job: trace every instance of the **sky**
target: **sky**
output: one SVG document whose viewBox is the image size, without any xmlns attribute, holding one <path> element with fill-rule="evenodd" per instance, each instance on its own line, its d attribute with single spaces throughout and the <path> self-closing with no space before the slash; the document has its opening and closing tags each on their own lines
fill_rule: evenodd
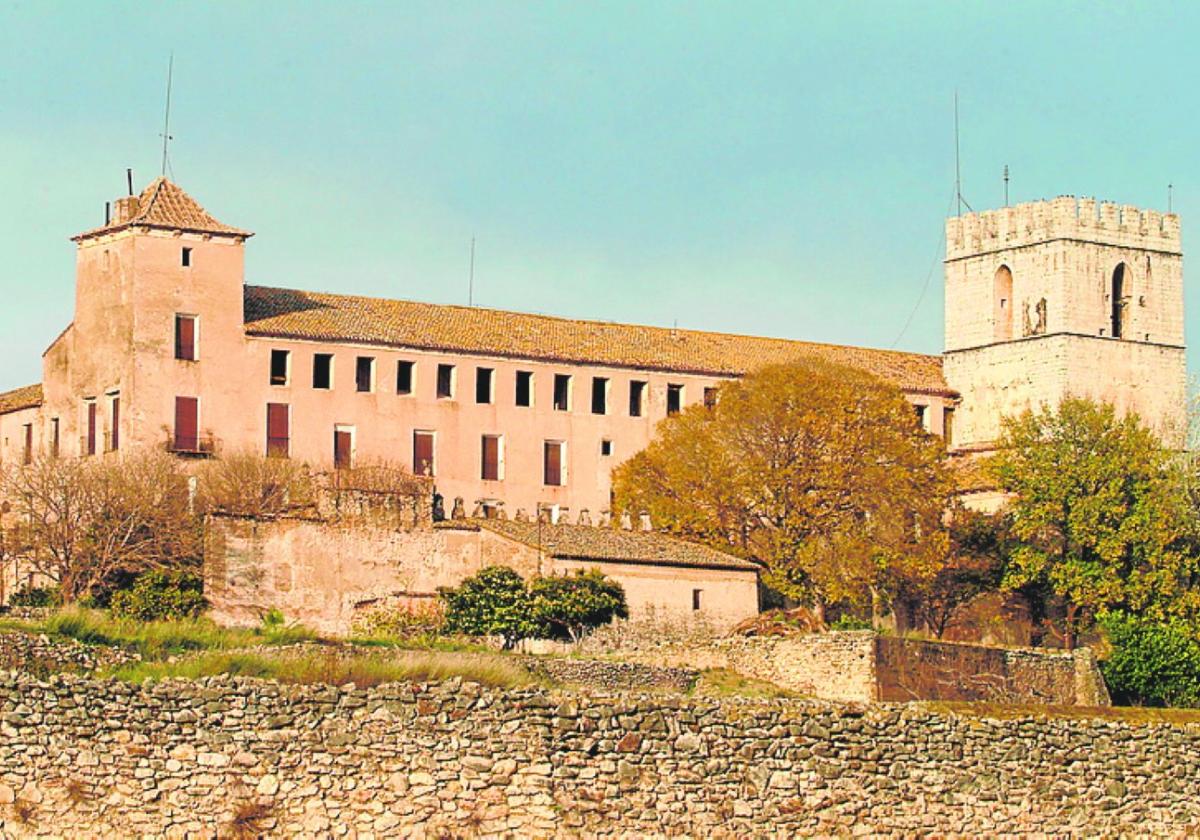
<svg viewBox="0 0 1200 840">
<path fill-rule="evenodd" d="M 1200 4 L 995 2 L 609 2 L 65 3 L 0 2 L 0 390 L 40 380 L 40 354 L 73 317 L 74 234 L 102 223 L 104 202 L 124 194 L 128 166 L 139 189 L 159 173 L 167 64 L 174 54 L 169 175 L 221 221 L 257 232 L 247 245 L 247 283 L 451 303 L 467 303 L 472 237 L 475 241 L 474 301 L 477 305 L 586 318 L 747 333 L 934 353 L 942 349 L 942 220 L 953 208 L 955 162 L 953 98 L 959 96 L 963 195 L 975 210 L 1003 206 L 1002 167 L 1010 166 L 1012 202 L 1075 194 L 1165 210 L 1170 182 L 1188 246 L 1192 209 L 1200 209 L 1200 51 Z M 1200 329 L 1199 284 L 1187 288 L 1187 330 Z"/>
</svg>

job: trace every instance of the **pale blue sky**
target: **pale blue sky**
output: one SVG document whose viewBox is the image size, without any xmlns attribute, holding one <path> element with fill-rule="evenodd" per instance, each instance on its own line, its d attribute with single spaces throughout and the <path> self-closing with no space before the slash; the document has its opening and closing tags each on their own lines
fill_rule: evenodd
<svg viewBox="0 0 1200 840">
<path fill-rule="evenodd" d="M 175 52 L 172 165 L 175 179 L 223 221 L 257 231 L 247 248 L 250 283 L 465 303 L 470 238 L 477 236 L 476 303 L 581 317 L 744 332 L 883 347 L 894 344 L 936 257 L 953 185 L 952 95 L 961 91 L 964 194 L 977 209 L 1002 205 L 1001 167 L 1011 165 L 1013 202 L 1070 193 L 1165 209 L 1167 182 L 1174 182 L 1187 245 L 1200 205 L 1198 6 L 1161 3 L 743 3 L 722 3 L 3 3 L 0 12 L 0 390 L 38 380 L 41 352 L 73 315 L 73 248 L 68 236 L 102 222 L 104 201 L 124 193 L 124 167 L 133 166 L 138 187 L 157 174 L 167 53 Z M 900 348 L 935 353 L 942 347 L 941 263 Z M 1188 293 L 1190 335 L 1199 327 L 1195 279 Z"/>
</svg>

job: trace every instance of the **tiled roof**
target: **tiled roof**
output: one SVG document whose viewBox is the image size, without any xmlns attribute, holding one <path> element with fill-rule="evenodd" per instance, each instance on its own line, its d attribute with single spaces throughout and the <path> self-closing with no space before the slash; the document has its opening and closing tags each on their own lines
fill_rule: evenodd
<svg viewBox="0 0 1200 840">
<path fill-rule="evenodd" d="M 807 356 L 864 369 L 908 391 L 953 394 L 944 381 L 940 356 L 720 333 L 581 320 L 499 310 L 248 286 L 245 291 L 245 330 L 251 335 L 326 341 L 344 341 L 439 351 L 505 356 L 537 360 L 716 375 L 742 375 L 767 364 L 791 361 Z"/>
<path fill-rule="evenodd" d="M 138 197 L 136 213 L 130 218 L 118 221 L 115 216 L 111 224 L 78 235 L 75 240 L 136 226 L 204 233 L 228 234 L 249 237 L 251 233 L 219 222 L 212 216 L 194 199 L 178 186 L 164 177 L 160 177 L 149 184 Z"/>
<path fill-rule="evenodd" d="M 595 527 L 583 525 L 554 525 L 506 520 L 477 519 L 468 521 L 468 525 L 481 527 L 534 548 L 540 547 L 548 556 L 564 559 L 591 560 L 606 562 L 683 567 L 718 568 L 757 572 L 758 566 L 747 560 L 658 532 L 628 531 L 607 527 Z"/>
<path fill-rule="evenodd" d="M 6 392 L 0 393 L 0 414 L 6 414 L 28 408 L 40 406 L 43 401 L 43 391 L 41 383 L 27 386 Z"/>
</svg>

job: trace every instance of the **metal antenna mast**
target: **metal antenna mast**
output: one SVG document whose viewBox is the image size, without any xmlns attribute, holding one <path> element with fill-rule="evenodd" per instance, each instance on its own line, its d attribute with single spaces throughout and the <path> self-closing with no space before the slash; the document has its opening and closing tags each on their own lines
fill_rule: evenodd
<svg viewBox="0 0 1200 840">
<path fill-rule="evenodd" d="M 957 203 L 957 214 L 962 216 L 962 209 L 965 205 L 969 211 L 974 212 L 968 202 L 963 198 L 961 190 L 960 147 L 959 138 L 959 120 L 958 97 L 957 89 L 954 93 L 954 128 L 955 150 L 955 169 L 956 173 L 955 182 L 955 199 Z"/>
<path fill-rule="evenodd" d="M 1173 213 L 1173 184 L 1169 183 L 1168 186 L 1168 213 Z"/>
<path fill-rule="evenodd" d="M 173 68 L 173 51 L 169 59 L 168 75 L 166 93 L 166 102 L 164 120 L 164 127 L 161 136 L 163 140 L 161 170 L 161 175 L 165 176 L 167 171 L 168 149 L 168 144 L 172 137 L 169 132 L 169 123 Z"/>
<path fill-rule="evenodd" d="M 473 284 L 475 261 L 475 237 L 473 236 L 471 241 L 470 258 L 469 283 L 468 306 L 473 306 Z"/>
<path fill-rule="evenodd" d="M 1006 163 L 1003 170 L 1004 194 L 1004 199 L 1005 207 L 1009 207 L 1009 168 Z"/>
</svg>

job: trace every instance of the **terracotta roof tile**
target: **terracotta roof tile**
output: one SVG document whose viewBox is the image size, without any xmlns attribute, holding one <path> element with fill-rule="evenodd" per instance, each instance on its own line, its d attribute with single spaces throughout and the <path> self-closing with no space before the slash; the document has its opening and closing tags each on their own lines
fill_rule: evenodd
<svg viewBox="0 0 1200 840">
<path fill-rule="evenodd" d="M 756 572 L 759 566 L 749 561 L 699 544 L 688 542 L 659 532 L 626 531 L 613 528 L 576 525 L 553 525 L 505 520 L 474 519 L 461 524 L 467 527 L 480 527 L 535 548 L 540 546 L 547 555 L 555 558 L 683 567 L 720 568 Z M 450 522 L 447 527 L 460 526 L 460 522 Z"/>
<path fill-rule="evenodd" d="M 769 363 L 788 362 L 807 355 L 864 369 L 908 391 L 952 395 L 943 377 L 941 359 L 937 356 L 772 338 L 572 319 L 499 310 L 248 286 L 245 291 L 245 318 L 247 334 L 324 341 L 345 341 L 438 351 L 505 356 L 536 360 L 715 375 L 742 375 Z"/>
<path fill-rule="evenodd" d="M 252 233 L 221 223 L 212 216 L 194 199 L 178 186 L 163 176 L 150 183 L 137 198 L 137 211 L 131 218 L 119 221 L 114 220 L 111 224 L 82 233 L 73 238 L 79 239 L 136 226 L 204 233 L 228 234 L 249 237 Z"/>
<path fill-rule="evenodd" d="M 41 383 L 27 386 L 6 392 L 0 393 L 0 414 L 6 414 L 21 410 L 40 406 L 43 401 L 43 391 Z"/>
</svg>

